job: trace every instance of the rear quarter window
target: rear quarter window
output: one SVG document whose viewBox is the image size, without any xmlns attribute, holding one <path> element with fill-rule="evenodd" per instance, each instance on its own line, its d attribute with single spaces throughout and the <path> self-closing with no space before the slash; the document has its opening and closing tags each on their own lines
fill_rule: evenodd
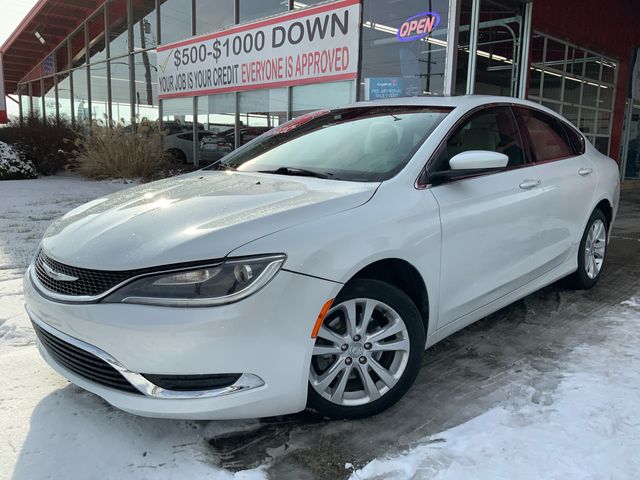
<svg viewBox="0 0 640 480">
<path fill-rule="evenodd" d="M 585 141 L 581 134 L 577 132 L 575 128 L 566 123 L 562 123 L 563 126 L 570 145 L 575 155 L 581 155 L 585 153 Z"/>
<path fill-rule="evenodd" d="M 535 161 L 540 162 L 554 160 L 569 157 L 575 155 L 573 146 L 571 145 L 566 128 L 560 121 L 553 117 L 542 112 L 526 108 L 517 108 L 526 131 L 529 137 L 531 146 L 535 157 Z"/>
</svg>

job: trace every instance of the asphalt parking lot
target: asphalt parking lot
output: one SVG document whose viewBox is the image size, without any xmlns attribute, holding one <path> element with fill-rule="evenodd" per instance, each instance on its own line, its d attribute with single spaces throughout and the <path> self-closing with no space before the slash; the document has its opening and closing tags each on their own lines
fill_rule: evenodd
<svg viewBox="0 0 640 480">
<path fill-rule="evenodd" d="M 591 291 L 573 291 L 558 282 L 478 322 L 436 345 L 425 353 L 421 373 L 409 394 L 395 407 L 373 418 L 348 422 L 327 422 L 307 413 L 261 420 L 259 427 L 247 432 L 234 432 L 207 439 L 212 453 L 222 467 L 232 470 L 251 468 L 267 462 L 269 478 L 281 479 L 326 479 L 347 478 L 351 472 L 344 465 L 362 466 L 376 457 L 413 447 L 432 435 L 465 422 L 487 411 L 526 386 L 532 404 L 553 405 L 555 389 L 563 375 L 563 357 L 578 345 L 595 345 L 601 342 L 610 326 L 600 320 L 605 311 L 634 295 L 640 285 L 640 187 L 623 191 L 606 263 L 600 283 Z"/>
</svg>

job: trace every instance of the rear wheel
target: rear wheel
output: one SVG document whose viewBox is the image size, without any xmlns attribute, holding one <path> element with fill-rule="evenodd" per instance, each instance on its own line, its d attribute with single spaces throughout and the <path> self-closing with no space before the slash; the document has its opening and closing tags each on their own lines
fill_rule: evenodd
<svg viewBox="0 0 640 480">
<path fill-rule="evenodd" d="M 174 161 L 180 164 L 186 164 L 186 157 L 185 153 L 181 150 L 176 148 L 173 148 L 166 151 L 172 157 Z"/>
<path fill-rule="evenodd" d="M 404 292 L 385 282 L 361 279 L 350 282 L 338 296 L 320 328 L 314 349 L 310 368 L 308 406 L 316 410 L 322 415 L 334 418 L 360 418 L 377 414 L 395 404 L 413 384 L 420 367 L 425 344 L 425 332 L 420 314 L 411 300 Z"/>
<path fill-rule="evenodd" d="M 584 289 L 588 289 L 594 286 L 597 282 L 600 276 L 604 264 L 606 253 L 608 234 L 608 227 L 607 220 L 602 210 L 596 209 L 592 214 L 588 222 L 581 241 L 578 254 L 578 269 L 570 278 L 570 282 L 575 288 Z"/>
</svg>

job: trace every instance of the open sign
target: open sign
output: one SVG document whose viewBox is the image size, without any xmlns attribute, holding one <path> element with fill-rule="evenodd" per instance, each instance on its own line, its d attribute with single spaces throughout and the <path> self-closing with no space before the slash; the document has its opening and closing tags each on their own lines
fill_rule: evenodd
<svg viewBox="0 0 640 480">
<path fill-rule="evenodd" d="M 433 12 L 423 12 L 410 17 L 404 21 L 398 29 L 396 36 L 399 41 L 405 42 L 414 41 L 426 37 L 431 34 L 434 29 L 440 24 L 440 14 Z"/>
</svg>

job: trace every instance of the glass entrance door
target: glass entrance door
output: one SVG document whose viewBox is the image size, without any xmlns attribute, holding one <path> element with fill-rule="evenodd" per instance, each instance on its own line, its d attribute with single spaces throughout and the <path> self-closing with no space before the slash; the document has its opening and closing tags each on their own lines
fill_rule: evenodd
<svg viewBox="0 0 640 480">
<path fill-rule="evenodd" d="M 465 93 L 486 94 L 517 97 L 520 88 L 521 62 L 526 61 L 525 55 L 528 42 L 522 40 L 528 37 L 526 30 L 526 2 L 518 0 L 461 0 L 460 28 L 458 49 L 456 93 L 461 94 Z M 468 71 L 473 72 L 469 76 Z"/>
<path fill-rule="evenodd" d="M 510 96 L 517 97 L 521 54 L 522 50 L 521 45 L 523 23 L 524 7 L 522 3 L 505 1 L 481 0 L 480 16 L 476 62 L 476 76 L 474 93 Z"/>
</svg>

